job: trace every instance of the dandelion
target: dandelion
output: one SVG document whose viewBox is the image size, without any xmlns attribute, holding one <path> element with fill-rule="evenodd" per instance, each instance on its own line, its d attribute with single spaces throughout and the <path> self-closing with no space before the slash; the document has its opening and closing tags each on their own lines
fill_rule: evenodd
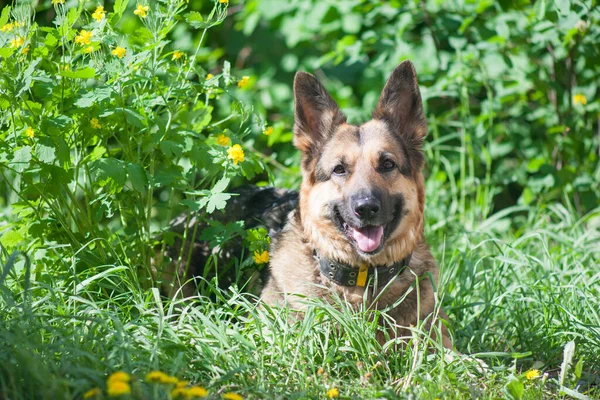
<svg viewBox="0 0 600 400">
<path fill-rule="evenodd" d="M 137 4 L 137 6 L 135 10 L 134 9 L 134 14 L 140 17 L 141 18 L 145 18 L 147 17 L 147 13 L 149 9 L 149 6 L 144 6 L 140 4 Z"/>
<path fill-rule="evenodd" d="M 224 4 L 228 4 L 229 0 L 219 0 L 219 3 Z"/>
<path fill-rule="evenodd" d="M 329 389 L 327 392 L 327 397 L 331 399 L 333 398 L 337 398 L 339 397 L 339 393 L 338 389 L 334 387 L 334 388 Z"/>
<path fill-rule="evenodd" d="M 84 393 L 83 397 L 84 399 L 88 399 L 96 397 L 100 395 L 101 394 L 101 390 L 98 388 L 93 388 Z"/>
<path fill-rule="evenodd" d="M 167 375 L 160 371 L 150 371 L 146 376 L 146 381 L 152 383 L 157 383 L 162 381 Z"/>
<path fill-rule="evenodd" d="M 24 38 L 22 37 L 18 36 L 16 37 L 10 41 L 10 48 L 14 48 L 21 47 L 24 43 Z"/>
<path fill-rule="evenodd" d="M 122 381 L 116 381 L 112 382 L 107 383 L 107 392 L 109 396 L 114 397 L 125 395 L 131 393 L 131 389 L 130 385 L 126 382 Z"/>
<path fill-rule="evenodd" d="M 206 75 L 206 80 L 209 80 L 213 78 L 214 76 L 213 74 L 209 73 Z"/>
<path fill-rule="evenodd" d="M 32 127 L 28 127 L 25 133 L 26 133 L 26 134 L 29 138 L 33 139 L 35 135 L 35 133 Z"/>
<path fill-rule="evenodd" d="M 187 390 L 187 396 L 190 397 L 206 397 L 208 393 L 207 390 L 202 387 L 198 386 L 195 386 L 188 389 Z"/>
<path fill-rule="evenodd" d="M 171 398 L 175 399 L 180 398 L 186 398 L 190 397 L 188 394 L 188 390 L 184 388 L 174 388 L 171 392 Z"/>
<path fill-rule="evenodd" d="M 587 100 L 586 96 L 580 93 L 573 95 L 573 103 L 577 105 L 580 104 L 585 105 L 587 104 Z"/>
<path fill-rule="evenodd" d="M 244 162 L 244 152 L 242 148 L 239 144 L 235 144 L 227 150 L 228 156 L 228 158 L 233 160 L 233 162 L 236 166 L 239 162 Z"/>
<path fill-rule="evenodd" d="M 243 397 L 240 395 L 232 392 L 228 392 L 228 393 L 223 394 L 223 399 L 230 400 L 243 400 Z"/>
<path fill-rule="evenodd" d="M 268 127 L 263 131 L 263 135 L 264 134 L 268 136 L 272 134 L 274 130 L 274 128 L 272 127 Z"/>
<path fill-rule="evenodd" d="M 94 47 L 93 46 L 90 46 L 86 47 L 83 51 L 88 54 L 93 52 L 94 51 Z"/>
<path fill-rule="evenodd" d="M 52 4 L 54 5 L 63 4 L 65 3 L 65 0 L 52 0 Z"/>
<path fill-rule="evenodd" d="M 102 126 L 97 118 L 92 118 L 90 121 L 90 125 L 95 129 L 100 129 Z"/>
<path fill-rule="evenodd" d="M 541 375 L 539 370 L 535 369 L 530 369 L 532 370 L 527 371 L 525 375 L 525 376 L 527 380 L 532 380 L 537 378 Z"/>
<path fill-rule="evenodd" d="M 317 375 L 323 375 L 325 373 L 325 369 L 323 367 L 319 367 L 319 369 L 317 371 Z"/>
<path fill-rule="evenodd" d="M 29 52 L 30 48 L 29 44 L 28 46 L 24 47 L 21 51 L 21 54 L 27 54 Z"/>
<path fill-rule="evenodd" d="M 7 23 L 9 24 L 5 24 L 0 30 L 1 31 L 4 33 L 12 31 L 12 30 L 15 26 L 15 24 L 13 23 Z"/>
<path fill-rule="evenodd" d="M 119 58 L 123 58 L 126 54 L 126 49 L 120 46 L 117 47 L 111 51 L 111 53 Z"/>
<path fill-rule="evenodd" d="M 217 138 L 217 144 L 223 146 L 227 146 L 230 144 L 230 140 L 226 135 L 222 134 L 219 134 Z"/>
<path fill-rule="evenodd" d="M 172 55 L 172 61 L 176 60 L 184 56 L 184 53 L 181 51 L 174 51 Z"/>
<path fill-rule="evenodd" d="M 108 377 L 107 382 L 110 386 L 111 383 L 118 382 L 123 382 L 127 383 L 130 379 L 130 375 L 128 373 L 121 371 L 117 371 L 112 374 Z"/>
<path fill-rule="evenodd" d="M 98 6 L 92 15 L 92 18 L 96 20 L 97 21 L 101 21 L 104 17 L 106 12 L 105 11 L 103 6 Z"/>
<path fill-rule="evenodd" d="M 75 43 L 76 43 L 82 46 L 84 45 L 88 45 L 91 43 L 91 39 L 93 35 L 92 31 L 82 30 L 79 33 L 79 35 L 75 37 Z"/>
<path fill-rule="evenodd" d="M 244 89 L 248 87 L 249 83 L 249 76 L 243 76 L 241 80 L 238 83 L 238 87 L 242 89 Z"/>
<path fill-rule="evenodd" d="M 255 263 L 260 264 L 264 264 L 268 262 L 269 262 L 269 254 L 266 250 L 262 252 L 262 253 L 258 251 L 254 251 L 253 260 L 254 258 Z"/>
<path fill-rule="evenodd" d="M 168 375 L 165 374 L 161 380 L 161 383 L 164 384 L 171 384 L 175 385 L 179 382 L 178 378 Z"/>
<path fill-rule="evenodd" d="M 189 382 L 187 381 L 179 381 L 178 383 L 177 381 L 176 387 L 179 388 L 184 388 L 189 385 Z"/>
</svg>

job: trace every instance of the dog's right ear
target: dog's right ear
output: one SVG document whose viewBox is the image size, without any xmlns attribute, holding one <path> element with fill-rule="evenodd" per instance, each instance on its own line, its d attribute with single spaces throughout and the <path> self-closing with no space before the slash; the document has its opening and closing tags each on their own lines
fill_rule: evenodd
<svg viewBox="0 0 600 400">
<path fill-rule="evenodd" d="M 294 146 L 304 153 L 318 151 L 321 145 L 335 132 L 335 128 L 346 121 L 346 117 L 340 110 L 337 104 L 319 81 L 312 75 L 305 72 L 297 72 L 295 76 L 294 83 L 295 114 L 294 137 Z"/>
</svg>

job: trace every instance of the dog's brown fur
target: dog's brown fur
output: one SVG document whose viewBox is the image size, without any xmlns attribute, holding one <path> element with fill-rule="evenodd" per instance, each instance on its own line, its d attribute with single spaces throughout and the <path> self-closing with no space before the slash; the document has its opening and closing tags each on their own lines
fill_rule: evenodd
<svg viewBox="0 0 600 400">
<path fill-rule="evenodd" d="M 438 269 L 424 238 L 424 219 L 425 189 L 422 171 L 424 158 L 421 147 L 427 130 L 414 68 L 407 60 L 398 66 L 387 81 L 371 120 L 360 126 L 350 125 L 332 98 L 314 76 L 299 71 L 294 81 L 295 109 L 294 145 L 302 152 L 302 180 L 299 207 L 290 214 L 287 224 L 271 248 L 270 277 L 260 297 L 266 304 L 286 304 L 295 309 L 304 309 L 303 297 L 328 298 L 333 291 L 357 308 L 363 304 L 366 289 L 368 302 L 378 296 L 377 304 L 372 305 L 380 309 L 386 308 L 397 302 L 414 284 L 417 276 L 419 289 L 410 292 L 400 304 L 388 312 L 398 326 L 392 334 L 409 335 L 408 330 L 404 328 L 430 316 L 434 311 L 434 290 L 429 275 L 437 282 Z M 362 252 L 336 222 L 333 209 L 349 202 L 356 193 L 379 193 L 383 202 L 397 198 L 401 214 L 397 223 L 390 222 L 390 231 L 386 233 L 378 250 L 371 253 Z M 323 276 L 312 254 L 315 249 L 325 257 L 356 267 L 365 263 L 371 266 L 391 265 L 412 254 L 409 266 L 380 294 L 381 288 L 371 288 L 340 286 Z M 442 340 L 445 347 L 452 347 L 447 331 L 442 327 Z M 338 165 L 343 165 L 344 174 L 335 174 Z M 391 210 L 387 218 L 392 221 L 397 215 Z"/>
</svg>

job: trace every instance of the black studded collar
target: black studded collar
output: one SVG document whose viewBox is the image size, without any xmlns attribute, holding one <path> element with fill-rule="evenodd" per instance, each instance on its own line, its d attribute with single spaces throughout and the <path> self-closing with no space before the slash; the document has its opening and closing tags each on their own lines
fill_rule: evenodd
<svg viewBox="0 0 600 400">
<path fill-rule="evenodd" d="M 317 250 L 313 250 L 313 256 L 318 263 L 322 274 L 338 285 L 352 287 L 356 286 L 363 287 L 369 285 L 373 285 L 376 280 L 379 287 L 383 286 L 401 273 L 409 265 L 412 254 L 390 266 L 379 266 L 370 268 L 366 264 L 359 267 L 352 266 L 321 256 Z"/>
</svg>

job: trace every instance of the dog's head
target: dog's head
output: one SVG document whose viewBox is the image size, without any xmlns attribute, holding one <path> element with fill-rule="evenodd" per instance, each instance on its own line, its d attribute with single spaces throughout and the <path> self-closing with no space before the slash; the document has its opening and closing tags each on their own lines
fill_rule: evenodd
<svg viewBox="0 0 600 400">
<path fill-rule="evenodd" d="M 295 109 L 294 144 L 302 153 L 302 168 L 303 178 L 300 196 L 300 214 L 305 233 L 311 243 L 325 255 L 353 265 L 366 262 L 373 265 L 391 264 L 407 256 L 419 242 L 423 234 L 424 187 L 422 171 L 424 158 L 421 147 L 426 133 L 426 124 L 414 66 L 406 60 L 394 70 L 384 87 L 371 120 L 359 126 L 350 125 L 334 100 L 314 76 L 303 72 L 297 72 L 294 83 Z"/>
</svg>

